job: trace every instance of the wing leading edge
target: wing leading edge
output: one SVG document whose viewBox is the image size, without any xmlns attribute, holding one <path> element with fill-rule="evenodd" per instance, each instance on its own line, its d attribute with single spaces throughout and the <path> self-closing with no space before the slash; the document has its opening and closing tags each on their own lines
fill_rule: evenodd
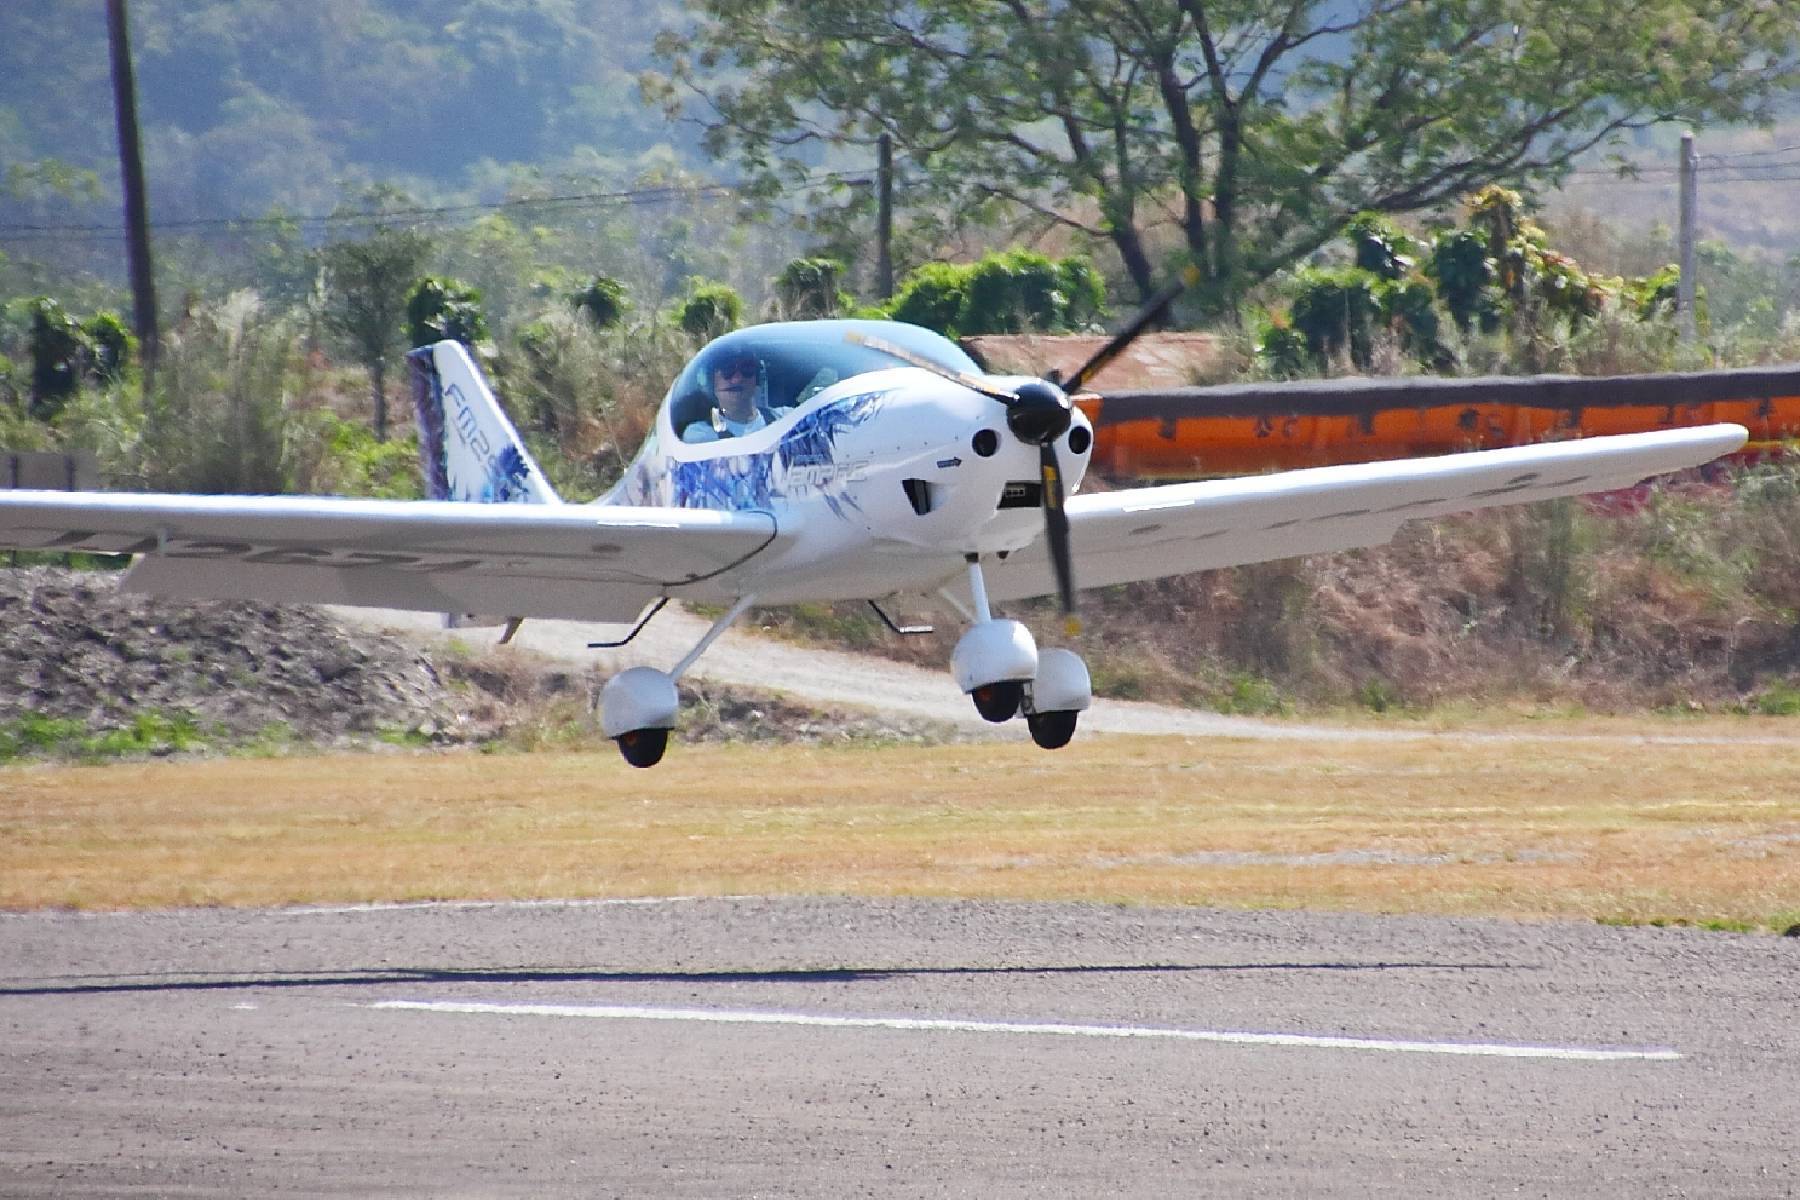
<svg viewBox="0 0 1800 1200">
<path fill-rule="evenodd" d="M 139 554 L 122 585 L 129 590 L 185 599 L 255 599 L 275 602 L 324 603 L 616 622 L 632 620 L 650 600 L 667 591 L 692 588 L 731 571 L 783 540 L 772 514 L 643 507 L 521 506 L 454 502 L 13 491 L 0 493 L 0 548 Z"/>
<path fill-rule="evenodd" d="M 1653 475 L 1693 467 L 1741 448 L 1748 435 L 1741 425 L 1714 425 L 1409 460 L 1298 470 L 1270 475 L 1136 489 L 1069 498 L 1067 505 L 1077 583 L 1083 587 L 1097 587 L 1235 565 L 1384 544 L 1408 521 L 1489 507 L 1627 487 Z M 987 588 L 996 600 L 1051 594 L 1057 585 L 1040 542 L 987 569 Z"/>
</svg>

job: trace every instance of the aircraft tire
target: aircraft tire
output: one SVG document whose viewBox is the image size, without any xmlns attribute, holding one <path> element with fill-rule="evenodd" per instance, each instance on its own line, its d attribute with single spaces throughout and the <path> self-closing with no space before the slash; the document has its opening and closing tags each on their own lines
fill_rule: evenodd
<svg viewBox="0 0 1800 1200">
<path fill-rule="evenodd" d="M 1058 749 L 1067 745 L 1072 739 L 1076 730 L 1079 715 L 1078 711 L 1055 711 L 1051 712 L 1031 714 L 1026 719 L 1033 742 L 1042 749 Z"/>
<path fill-rule="evenodd" d="M 648 768 L 660 762 L 666 750 L 669 732 L 667 728 L 649 728 L 629 731 L 615 739 L 622 755 L 629 765 L 639 768 Z"/>
<path fill-rule="evenodd" d="M 979 714 L 990 723 L 1004 723 L 1018 714 L 1024 697 L 1024 684 L 1019 682 L 1002 681 L 977 687 L 970 692 L 970 696 Z"/>
</svg>

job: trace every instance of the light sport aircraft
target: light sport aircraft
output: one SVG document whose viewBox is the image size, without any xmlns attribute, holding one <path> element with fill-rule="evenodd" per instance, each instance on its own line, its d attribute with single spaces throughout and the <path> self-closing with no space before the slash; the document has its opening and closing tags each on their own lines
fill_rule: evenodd
<svg viewBox="0 0 1800 1200">
<path fill-rule="evenodd" d="M 990 721 L 1024 717 L 1034 742 L 1049 749 L 1067 744 L 1091 698 L 1087 668 L 1071 650 L 1038 647 L 1024 624 L 994 614 L 996 602 L 1055 594 L 1072 613 L 1077 580 L 1090 587 L 1384 543 L 1408 520 L 1626 486 L 1735 451 L 1746 439 L 1742 426 L 1716 425 L 1411 460 L 1077 495 L 1092 444 L 1091 424 L 1068 399 L 1173 297 L 1172 289 L 1065 382 L 986 374 L 950 340 L 911 325 L 861 320 L 770 324 L 736 331 L 704 347 L 672 385 L 645 444 L 616 487 L 589 505 L 559 500 L 466 351 L 448 340 L 412 355 L 429 500 L 0 491 L 0 547 L 137 554 L 123 587 L 166 597 L 343 604 L 635 624 L 627 640 L 670 598 L 727 606 L 698 644 L 668 671 L 636 666 L 612 677 L 601 692 L 601 726 L 634 767 L 658 762 L 677 719 L 677 679 L 751 605 L 937 596 L 969 624 L 950 658 L 955 683 Z"/>
</svg>

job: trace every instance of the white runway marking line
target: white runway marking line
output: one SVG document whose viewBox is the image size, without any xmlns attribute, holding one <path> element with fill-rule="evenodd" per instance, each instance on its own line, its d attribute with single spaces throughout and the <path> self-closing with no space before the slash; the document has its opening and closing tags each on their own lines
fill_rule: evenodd
<svg viewBox="0 0 1800 1200">
<path fill-rule="evenodd" d="M 280 916 L 320 916 L 420 910 L 488 910 L 589 908 L 672 905 L 689 903 L 704 899 L 729 900 L 737 897 L 668 896 L 664 897 L 611 897 L 578 899 L 430 901 L 377 902 L 334 906 L 299 906 L 268 910 Z"/>
<path fill-rule="evenodd" d="M 1467 1056 L 1607 1062 L 1680 1060 L 1684 1055 L 1671 1049 L 1608 1049 L 1489 1043 L 1436 1042 L 1327 1036 L 1056 1023 L 1021 1023 L 941 1019 L 831 1016 L 774 1011 L 722 1010 L 591 1005 L 502 1004 L 459 1002 L 383 1001 L 370 1004 L 370 1008 L 460 1014 L 802 1026 L 833 1028 L 865 1028 L 931 1032 L 957 1032 L 1142 1039 Z"/>
</svg>

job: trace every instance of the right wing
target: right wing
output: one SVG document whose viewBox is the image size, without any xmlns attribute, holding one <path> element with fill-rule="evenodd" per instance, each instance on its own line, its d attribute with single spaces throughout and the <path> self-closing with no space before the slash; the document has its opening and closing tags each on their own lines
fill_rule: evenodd
<svg viewBox="0 0 1800 1200">
<path fill-rule="evenodd" d="M 439 501 L 394 501 L 280 496 L 249 497 L 43 491 L 0 491 L 0 548 L 141 554 L 121 585 L 128 590 L 186 599 L 248 599 L 619 622 L 633 620 L 657 595 L 726 574 L 785 540 L 771 514 L 628 506 L 524 505 Z"/>
<path fill-rule="evenodd" d="M 1482 508 L 1627 487 L 1653 475 L 1693 467 L 1739 449 L 1748 437 L 1743 426 L 1724 424 L 1415 459 L 1287 471 L 1273 474 L 1073 496 L 1066 502 L 1076 583 L 1084 589 L 1221 567 L 1385 544 L 1407 520 L 1442 516 Z M 1042 540 L 987 568 L 987 587 L 994 600 L 1053 594 L 1057 585 Z"/>
</svg>

